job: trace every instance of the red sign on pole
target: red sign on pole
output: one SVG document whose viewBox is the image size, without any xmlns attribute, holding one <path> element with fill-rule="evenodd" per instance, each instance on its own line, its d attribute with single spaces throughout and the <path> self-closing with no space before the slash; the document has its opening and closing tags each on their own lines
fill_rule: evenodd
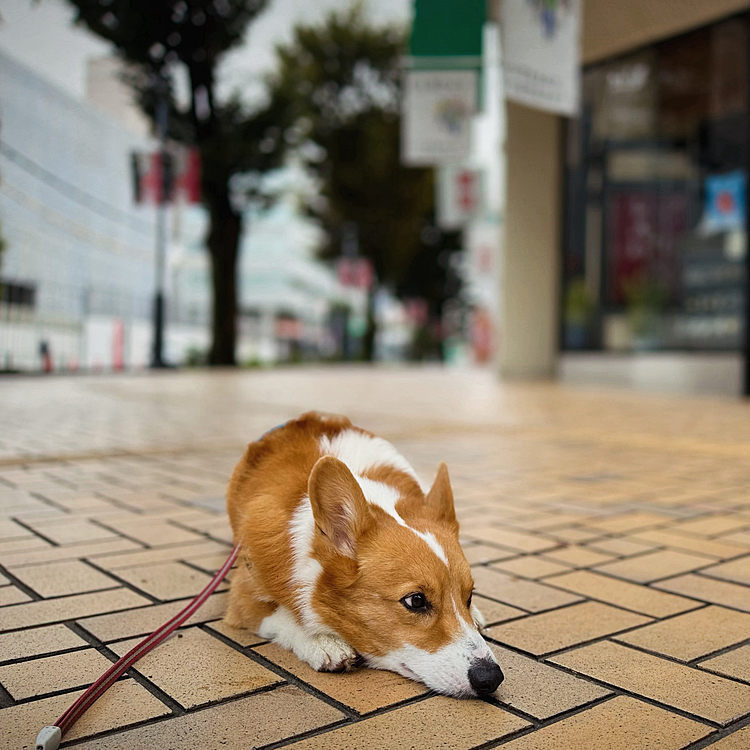
<svg viewBox="0 0 750 750">
<path fill-rule="evenodd" d="M 338 274 L 339 282 L 344 286 L 350 286 L 368 290 L 372 286 L 374 279 L 374 272 L 371 260 L 363 257 L 353 258 L 349 258 L 343 257 L 338 262 Z"/>
<path fill-rule="evenodd" d="M 180 197 L 189 203 L 199 203 L 201 199 L 201 159 L 197 148 L 171 148 L 165 153 L 133 153 L 132 158 L 134 201 L 138 203 L 156 204 L 173 202 Z"/>
<path fill-rule="evenodd" d="M 476 212 L 478 205 L 478 172 L 464 169 L 459 171 L 456 178 L 457 186 L 457 198 L 458 206 L 461 212 L 468 215 L 472 215 Z"/>
</svg>

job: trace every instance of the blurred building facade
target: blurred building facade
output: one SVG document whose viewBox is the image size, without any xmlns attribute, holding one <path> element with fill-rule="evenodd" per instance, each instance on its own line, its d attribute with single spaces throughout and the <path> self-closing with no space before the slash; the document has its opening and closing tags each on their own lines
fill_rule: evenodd
<svg viewBox="0 0 750 750">
<path fill-rule="evenodd" d="M 580 118 L 567 119 L 509 102 L 507 106 L 507 199 L 503 267 L 501 374 L 510 377 L 545 377 L 556 373 L 566 380 L 736 394 L 740 392 L 744 338 L 747 241 L 747 177 L 750 140 L 748 61 L 750 54 L 750 3 L 745 0 L 628 0 L 584 0 L 582 30 L 583 98 Z"/>
<path fill-rule="evenodd" d="M 148 140 L 65 93 L 4 55 L 0 56 L 0 228 L 6 247 L 0 260 L 3 285 L 0 306 L 0 366 L 9 369 L 72 369 L 116 366 L 120 362 L 143 364 L 148 360 L 150 304 L 153 281 L 154 213 L 131 204 L 130 152 L 154 148 Z"/>
<path fill-rule="evenodd" d="M 155 232 L 155 206 L 134 204 L 130 158 L 134 152 L 152 152 L 157 146 L 148 136 L 148 127 L 119 78 L 121 69 L 113 59 L 94 60 L 88 69 L 87 102 L 76 99 L 0 53 L 0 233 L 6 247 L 0 259 L 0 370 L 105 370 L 147 366 L 151 359 Z M 315 261 L 316 229 L 296 211 L 293 195 L 287 195 L 268 211 L 249 210 L 240 255 L 241 273 L 238 361 L 264 363 L 334 357 L 346 347 L 346 333 L 339 324 L 342 317 L 362 315 L 367 303 L 363 292 L 340 285 L 334 271 Z M 206 215 L 202 207 L 177 204 L 168 208 L 167 320 L 165 343 L 168 362 L 201 361 L 210 344 L 210 271 L 205 247 Z"/>
</svg>

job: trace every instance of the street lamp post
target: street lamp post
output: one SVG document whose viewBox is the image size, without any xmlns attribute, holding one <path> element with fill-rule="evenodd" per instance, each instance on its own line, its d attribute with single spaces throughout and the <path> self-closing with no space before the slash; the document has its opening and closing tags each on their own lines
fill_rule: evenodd
<svg viewBox="0 0 750 750">
<path fill-rule="evenodd" d="M 166 207 L 168 198 L 167 194 L 169 183 L 167 171 L 169 158 L 166 147 L 169 113 L 169 84 L 162 75 L 155 75 L 153 89 L 155 96 L 155 118 L 160 146 L 160 183 L 157 194 L 155 292 L 153 312 L 154 334 L 154 341 L 151 367 L 156 368 L 166 367 L 163 351 L 164 327 L 164 285 L 166 250 Z"/>
</svg>

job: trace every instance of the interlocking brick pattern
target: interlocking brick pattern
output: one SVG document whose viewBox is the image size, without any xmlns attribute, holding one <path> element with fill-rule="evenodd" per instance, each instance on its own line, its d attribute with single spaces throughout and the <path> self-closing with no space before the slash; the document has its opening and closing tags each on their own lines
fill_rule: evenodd
<svg viewBox="0 0 750 750">
<path fill-rule="evenodd" d="M 486 701 L 446 699 L 394 674 L 363 669 L 343 675 L 315 673 L 288 652 L 220 622 L 228 595 L 220 589 L 172 639 L 136 665 L 73 729 L 65 744 L 87 749 L 194 748 L 458 748 L 664 750 L 750 748 L 750 406 L 743 403 L 678 399 L 613 392 L 588 392 L 551 385 L 497 385 L 488 373 L 422 370 L 298 370 L 282 372 L 188 373 L 93 378 L 21 379 L 0 382 L 0 749 L 31 748 L 38 728 L 53 721 L 109 663 L 177 612 L 223 563 L 232 543 L 222 499 L 228 477 L 246 441 L 309 407 L 348 413 L 356 422 L 393 441 L 426 479 L 443 459 L 450 469 L 465 552 L 475 574 L 476 602 L 488 620 L 486 635 L 507 676 L 497 693 Z"/>
</svg>

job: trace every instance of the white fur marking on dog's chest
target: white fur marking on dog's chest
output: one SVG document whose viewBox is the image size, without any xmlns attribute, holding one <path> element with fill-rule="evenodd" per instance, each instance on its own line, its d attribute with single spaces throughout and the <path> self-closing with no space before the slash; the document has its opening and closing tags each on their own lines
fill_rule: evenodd
<svg viewBox="0 0 750 750">
<path fill-rule="evenodd" d="M 349 468 L 368 502 L 381 508 L 392 517 L 402 526 L 407 528 L 424 541 L 442 562 L 449 568 L 448 559 L 442 547 L 432 533 L 419 531 L 408 525 L 396 510 L 396 505 L 401 495 L 393 486 L 361 476 L 365 472 L 377 466 L 389 466 L 405 473 L 412 477 L 421 485 L 421 483 L 413 469 L 391 444 L 382 439 L 369 436 L 353 430 L 347 430 L 340 433 L 331 440 L 324 435 L 319 442 L 323 455 L 333 455 L 341 461 Z"/>
</svg>

